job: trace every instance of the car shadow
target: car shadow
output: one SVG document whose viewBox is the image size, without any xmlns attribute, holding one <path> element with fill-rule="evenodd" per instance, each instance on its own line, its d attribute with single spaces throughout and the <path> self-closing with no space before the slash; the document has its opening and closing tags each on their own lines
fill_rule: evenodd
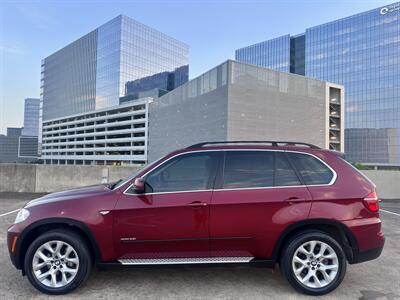
<svg viewBox="0 0 400 300">
<path fill-rule="evenodd" d="M 261 295 L 265 292 L 271 292 L 272 289 L 286 293 L 293 296 L 294 291 L 285 280 L 281 274 L 278 268 L 274 268 L 242 266 L 196 266 L 185 266 L 141 267 L 116 268 L 105 270 L 95 270 L 88 281 L 82 289 L 79 289 L 79 295 L 83 295 L 87 293 L 93 294 L 94 291 L 101 293 L 107 292 L 107 295 L 121 293 L 120 295 L 141 295 L 145 297 L 151 293 L 152 297 L 171 298 L 244 298 L 255 293 Z"/>
</svg>

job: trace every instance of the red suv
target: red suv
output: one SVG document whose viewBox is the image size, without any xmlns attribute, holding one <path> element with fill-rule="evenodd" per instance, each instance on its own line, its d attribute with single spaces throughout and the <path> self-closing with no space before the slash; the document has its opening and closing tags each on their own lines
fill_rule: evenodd
<svg viewBox="0 0 400 300">
<path fill-rule="evenodd" d="M 345 161 L 339 153 L 321 149 L 313 145 L 288 142 L 239 142 L 201 143 L 172 153 L 145 168 L 127 179 L 108 186 L 101 185 L 50 194 L 32 201 L 19 211 L 14 224 L 8 231 L 8 244 L 12 262 L 38 290 L 50 294 L 64 294 L 78 287 L 88 276 L 93 265 L 116 264 L 128 265 L 241 263 L 271 265 L 278 263 L 285 277 L 296 290 L 307 294 L 318 295 L 330 292 L 340 284 L 345 274 L 347 261 L 351 264 L 378 258 L 385 243 L 378 211 L 379 207 L 374 184 Z"/>
</svg>

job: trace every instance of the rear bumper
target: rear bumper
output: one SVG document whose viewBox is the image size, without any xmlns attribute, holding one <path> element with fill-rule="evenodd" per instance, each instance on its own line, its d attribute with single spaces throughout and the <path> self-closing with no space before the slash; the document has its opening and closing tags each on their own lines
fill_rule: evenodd
<svg viewBox="0 0 400 300">
<path fill-rule="evenodd" d="M 349 263 L 354 264 L 361 263 L 363 262 L 372 260 L 378 258 L 381 254 L 383 249 L 383 245 L 382 247 L 372 249 L 365 251 L 353 253 L 353 258 L 351 262 Z"/>
<path fill-rule="evenodd" d="M 385 237 L 381 229 L 381 221 L 378 216 L 371 218 L 366 218 L 356 219 L 348 221 L 343 222 L 350 230 L 355 239 L 351 246 L 352 248 L 352 256 L 349 260 L 349 263 L 353 264 L 375 259 L 379 257 L 383 249 L 385 242 Z"/>
</svg>

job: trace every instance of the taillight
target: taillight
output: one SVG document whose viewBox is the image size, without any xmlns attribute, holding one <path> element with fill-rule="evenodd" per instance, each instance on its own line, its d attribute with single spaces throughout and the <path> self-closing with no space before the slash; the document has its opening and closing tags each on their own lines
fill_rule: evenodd
<svg viewBox="0 0 400 300">
<path fill-rule="evenodd" d="M 379 199 L 375 190 L 369 194 L 363 199 L 364 201 L 365 206 L 372 212 L 378 212 L 379 210 Z"/>
</svg>

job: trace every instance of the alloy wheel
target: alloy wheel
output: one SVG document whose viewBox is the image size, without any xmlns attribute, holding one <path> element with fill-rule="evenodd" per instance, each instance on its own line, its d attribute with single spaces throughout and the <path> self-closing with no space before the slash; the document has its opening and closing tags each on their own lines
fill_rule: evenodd
<svg viewBox="0 0 400 300">
<path fill-rule="evenodd" d="M 56 288 L 64 287 L 72 281 L 78 273 L 79 267 L 79 258 L 75 249 L 66 242 L 58 240 L 53 240 L 45 243 L 38 248 L 35 253 L 32 260 L 32 267 L 33 273 L 37 280 L 47 287 Z"/>
<path fill-rule="evenodd" d="M 303 285 L 309 288 L 321 288 L 330 284 L 337 276 L 339 268 L 339 260 L 337 255 L 333 248 L 326 243 L 320 241 L 312 240 L 304 243 L 297 248 L 292 259 L 292 269 L 297 280 Z"/>
</svg>

